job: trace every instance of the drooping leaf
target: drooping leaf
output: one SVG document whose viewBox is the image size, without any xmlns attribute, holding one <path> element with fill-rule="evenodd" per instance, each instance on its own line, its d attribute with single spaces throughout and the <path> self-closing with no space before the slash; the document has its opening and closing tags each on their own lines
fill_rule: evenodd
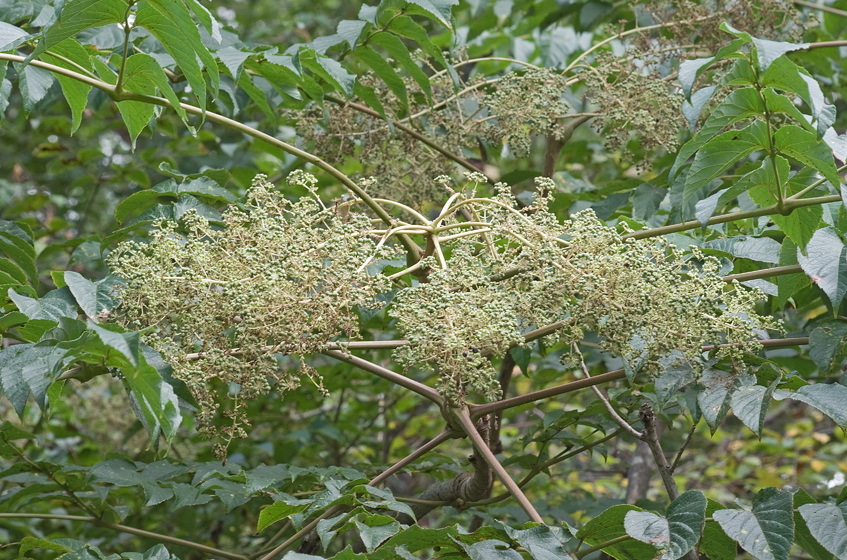
<svg viewBox="0 0 847 560">
<path fill-rule="evenodd" d="M 841 560 L 847 559 L 847 500 L 837 504 L 828 503 L 824 504 L 806 504 L 799 507 L 800 514 L 807 525 L 811 533 L 824 548 Z"/>
<path fill-rule="evenodd" d="M 838 383 L 827 384 L 823 383 L 816 383 L 802 386 L 794 392 L 778 391 L 774 393 L 774 398 L 778 400 L 789 398 L 803 402 L 816 408 L 831 418 L 840 427 L 847 429 L 847 392 L 847 387 Z"/>
<path fill-rule="evenodd" d="M 74 71 L 78 71 L 80 67 L 89 71 L 93 70 L 88 53 L 84 47 L 72 38 L 68 38 L 50 48 L 49 52 L 43 53 L 41 57 L 46 62 Z M 80 127 L 83 112 L 88 102 L 88 98 L 93 86 L 62 74 L 56 74 L 66 100 L 71 108 L 72 118 L 71 135 Z"/>
<path fill-rule="evenodd" d="M 624 524 L 627 534 L 640 541 L 651 545 L 659 551 L 661 560 L 676 560 L 692 550 L 700 538 L 704 523 L 707 500 L 701 491 L 691 490 L 681 495 L 669 505 L 666 518 L 650 512 L 629 511 L 626 515 Z"/>
<path fill-rule="evenodd" d="M 451 13 L 452 7 L 458 4 L 458 0 L 408 0 L 408 4 L 413 8 L 416 7 L 420 10 L 411 9 L 412 13 L 421 13 L 434 20 L 440 22 L 449 29 L 452 29 L 451 18 Z"/>
<path fill-rule="evenodd" d="M 32 36 L 20 28 L 4 21 L 0 21 L 0 52 L 11 51 L 15 49 L 21 44 L 28 40 Z"/>
<path fill-rule="evenodd" d="M 127 3 L 123 0 L 69 0 L 63 5 L 57 21 L 47 29 L 43 38 L 29 56 L 28 61 L 36 57 L 46 50 L 68 38 L 76 35 L 82 31 L 110 24 L 122 23 L 127 13 Z"/>
<path fill-rule="evenodd" d="M 503 524 L 503 529 L 512 540 L 529 553 L 533 560 L 557 560 L 567 556 L 567 552 L 563 545 L 570 539 L 563 529 L 553 526 L 528 523 L 526 529 L 516 529 Z"/>
<path fill-rule="evenodd" d="M 45 320 L 59 322 L 60 318 L 77 318 L 76 304 L 69 290 L 65 288 L 54 290 L 39 298 L 32 298 L 18 293 L 10 287 L 8 294 L 19 310 L 32 320 Z"/>
<path fill-rule="evenodd" d="M 809 355 L 821 371 L 829 372 L 840 365 L 836 360 L 842 358 L 844 352 L 847 348 L 847 321 L 841 320 L 834 320 L 820 325 L 811 332 L 809 339 Z"/>
<path fill-rule="evenodd" d="M 53 73 L 45 69 L 30 65 L 25 66 L 18 66 L 19 76 L 19 87 L 24 99 L 24 108 L 26 112 L 31 112 L 35 105 L 44 98 L 52 85 L 54 81 Z"/>
<path fill-rule="evenodd" d="M 213 94 L 218 89 L 219 77 L 217 65 L 209 51 L 203 44 L 198 30 L 185 4 L 180 0 L 141 0 L 138 4 L 138 8 L 134 25 L 145 28 L 160 41 L 184 74 L 201 108 L 205 108 L 207 87 L 202 71 L 205 69 L 209 76 Z"/>
<path fill-rule="evenodd" d="M 430 78 L 426 75 L 412 58 L 409 49 L 401 40 L 391 33 L 377 33 L 370 38 L 369 42 L 380 46 L 386 50 L 390 55 L 415 81 L 420 87 L 429 101 L 431 98 L 431 87 Z"/>
<path fill-rule="evenodd" d="M 755 377 L 747 376 L 747 378 L 731 396 L 731 403 L 734 414 L 752 431 L 760 437 L 769 404 L 777 383 L 778 379 L 768 387 L 755 384 Z"/>
<path fill-rule="evenodd" d="M 64 278 L 66 284 L 84 313 L 90 318 L 95 318 L 101 315 L 104 311 L 107 312 L 116 307 L 118 300 L 117 290 L 122 283 L 117 277 L 113 276 L 94 282 L 87 279 L 75 271 L 65 271 Z"/>
<path fill-rule="evenodd" d="M 716 521 L 712 520 L 705 523 L 699 550 L 711 560 L 736 560 L 737 556 L 737 543 L 725 533 Z M 709 499 L 705 514 L 708 517 L 712 517 L 715 511 L 724 509 L 721 504 L 713 500 Z"/>
<path fill-rule="evenodd" d="M 759 560 L 788 560 L 794 534 L 793 505 L 791 493 L 774 488 L 767 488 L 760 491 L 753 500 L 752 511 L 733 509 L 726 509 L 715 511 L 712 516 L 720 525 L 726 534 L 740 544 L 743 549 Z"/>
<path fill-rule="evenodd" d="M 800 507 L 807 504 L 817 504 L 817 501 L 803 489 L 799 489 L 794 492 L 793 503 L 795 511 L 794 515 L 795 529 L 795 541 L 801 548 L 811 555 L 814 560 L 833 560 L 833 555 L 829 552 L 816 540 L 799 510 Z"/>
<path fill-rule="evenodd" d="M 379 546 L 389 538 L 398 533 L 401 529 L 400 523 L 392 517 L 385 515 L 360 514 L 353 518 L 353 522 L 357 529 L 367 552 L 371 553 Z"/>
<path fill-rule="evenodd" d="M 48 387 L 69 361 L 67 357 L 67 350 L 50 346 L 41 346 L 33 344 L 17 344 L 0 351 L 0 388 L 11 403 L 21 418 L 27 401 L 31 394 L 36 402 L 43 410 Z"/>
<path fill-rule="evenodd" d="M 798 247 L 797 254 L 798 262 L 808 277 L 825 293 L 833 307 L 837 309 L 847 293 L 847 248 L 836 231 L 830 227 L 817 230 L 807 245 L 805 255 Z"/>
</svg>

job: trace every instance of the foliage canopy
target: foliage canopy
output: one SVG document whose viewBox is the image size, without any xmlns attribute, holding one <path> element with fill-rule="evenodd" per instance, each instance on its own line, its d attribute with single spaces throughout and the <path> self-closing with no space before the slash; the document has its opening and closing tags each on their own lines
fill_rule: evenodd
<svg viewBox="0 0 847 560">
<path fill-rule="evenodd" d="M 19 558 L 184 559 L 582 558 L 731 560 L 741 553 L 763 560 L 847 558 L 847 351 L 847 272 L 843 52 L 847 4 L 778 1 L 674 2 L 383 0 L 376 5 L 284 3 L 285 19 L 275 3 L 204 5 L 196 0 L 0 0 L 0 144 L 9 157 L 0 160 L 0 416 L 0 549 Z"/>
</svg>

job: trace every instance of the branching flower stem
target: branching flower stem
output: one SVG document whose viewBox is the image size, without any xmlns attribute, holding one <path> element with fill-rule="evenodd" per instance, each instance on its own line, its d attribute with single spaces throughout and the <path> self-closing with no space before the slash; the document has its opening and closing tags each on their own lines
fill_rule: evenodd
<svg viewBox="0 0 847 560">
<path fill-rule="evenodd" d="M 463 157 L 448 150 L 424 135 L 410 127 L 394 120 L 391 124 L 397 129 L 408 135 L 439 153 L 448 159 L 473 172 L 483 172 Z M 378 112 L 366 106 L 361 104 L 340 99 L 333 96 L 327 95 L 325 99 L 341 106 L 348 107 L 362 113 L 378 119 L 384 118 Z M 486 176 L 488 181 L 492 183 L 496 182 L 493 178 Z"/>
<path fill-rule="evenodd" d="M 180 103 L 179 106 L 187 113 L 203 118 L 267 143 L 282 151 L 293 155 L 321 169 L 339 181 L 351 192 L 359 198 L 387 225 L 392 226 L 393 220 L 386 210 L 348 176 L 321 158 L 238 121 L 217 113 L 186 103 Z M 135 101 L 172 108 L 171 102 L 161 97 L 130 92 L 119 91 L 116 86 L 71 70 L 37 60 L 31 60 L 29 64 L 92 86 L 106 93 L 114 101 Z M 420 257 L 421 248 L 406 235 L 401 235 L 400 240 L 407 252 L 416 259 Z M 6 53 L 0 53 L 0 60 L 7 60 L 22 63 L 26 61 L 25 57 Z"/>
<path fill-rule="evenodd" d="M 0 513 L 0 519 L 13 519 L 17 518 L 36 519 L 45 519 L 75 521 L 89 523 L 105 528 L 150 539 L 155 541 L 192 549 L 210 555 L 235 560 L 249 560 L 248 556 L 227 551 L 163 534 L 148 531 L 120 524 L 104 521 L 94 517 L 70 515 L 52 514 L 10 513 Z"/>
<path fill-rule="evenodd" d="M 359 368 L 410 390 L 426 398 L 439 406 L 443 406 L 444 402 L 443 398 L 435 389 L 374 363 L 338 350 L 327 349 L 322 353 Z"/>
<path fill-rule="evenodd" d="M 528 515 L 533 522 L 544 523 L 543 519 L 517 484 L 511 477 L 477 431 L 474 421 L 467 409 L 453 409 L 456 419 L 473 443 L 474 447 L 496 474 L 501 481 Z"/>
<path fill-rule="evenodd" d="M 378 485 L 403 468 L 431 451 L 447 440 L 457 436 L 456 431 L 444 431 L 430 441 L 418 448 L 371 480 L 368 484 L 372 486 Z M 260 558 L 260 560 L 271 560 L 286 550 L 315 528 L 321 520 L 330 517 L 346 506 L 333 506 L 301 529 L 284 542 Z"/>
<path fill-rule="evenodd" d="M 605 394 L 595 385 L 590 386 L 593 391 L 612 417 L 621 427 L 624 430 L 638 439 L 642 438 L 643 434 L 637 430 L 625 419 L 617 412 Z M 579 357 L 580 367 L 586 379 L 590 379 L 591 375 L 584 361 L 584 358 L 577 344 L 573 342 L 572 349 Z"/>
</svg>

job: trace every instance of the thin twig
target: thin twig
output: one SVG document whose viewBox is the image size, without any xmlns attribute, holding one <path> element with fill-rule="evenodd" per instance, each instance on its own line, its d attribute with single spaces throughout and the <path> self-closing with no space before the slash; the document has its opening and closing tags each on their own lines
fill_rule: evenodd
<svg viewBox="0 0 847 560">
<path fill-rule="evenodd" d="M 670 470 L 672 474 L 674 473 L 683 454 L 683 453 L 692 439 L 697 427 L 696 423 L 692 425 L 692 426 L 685 440 L 682 445 L 678 450 L 673 462 L 670 467 Z"/>
<path fill-rule="evenodd" d="M 637 430 L 625 419 L 617 412 L 607 397 L 596 385 L 591 385 L 592 389 L 611 416 L 623 429 L 638 439 L 642 438 L 643 434 Z M 572 350 L 578 355 L 581 369 L 586 379 L 590 379 L 591 375 L 584 361 L 584 358 L 576 343 L 572 343 Z"/>
</svg>

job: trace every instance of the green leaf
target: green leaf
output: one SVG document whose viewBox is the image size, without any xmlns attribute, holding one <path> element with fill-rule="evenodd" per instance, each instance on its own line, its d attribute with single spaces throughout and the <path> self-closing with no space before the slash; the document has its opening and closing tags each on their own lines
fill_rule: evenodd
<svg viewBox="0 0 847 560">
<path fill-rule="evenodd" d="M 385 110 L 381 102 L 374 89 L 370 87 L 362 85 L 360 81 L 357 79 L 353 89 L 354 94 L 366 103 L 370 107 L 378 112 L 383 118 L 387 118 L 386 115 Z"/>
<path fill-rule="evenodd" d="M 399 38 L 392 34 L 388 33 L 378 33 L 369 38 L 369 43 L 378 45 L 385 49 L 390 55 L 415 81 L 426 95 L 427 99 L 431 101 L 431 85 L 429 77 L 425 74 L 411 56 L 408 48 Z"/>
<path fill-rule="evenodd" d="M 185 4 L 180 0 L 141 0 L 138 4 L 138 9 L 134 26 L 143 27 L 159 40 L 184 74 L 201 108 L 205 108 L 206 100 L 206 83 L 202 72 L 204 68 L 209 75 L 213 93 L 218 89 L 219 77 L 217 65 L 207 48 L 203 44 L 198 30 Z"/>
<path fill-rule="evenodd" d="M 798 95 L 810 108 L 813 121 L 817 123 L 815 129 L 821 136 L 833 122 L 835 117 L 835 107 L 827 102 L 824 96 L 819 83 L 804 69 L 794 63 L 788 58 L 783 56 L 775 60 L 761 78 L 761 85 L 773 88 Z"/>
<path fill-rule="evenodd" d="M 459 0 L 407 0 L 410 7 L 417 7 L 419 10 L 412 9 L 408 11 L 413 13 L 417 12 L 426 15 L 432 19 L 440 22 L 447 28 L 452 30 L 451 17 L 451 11 L 452 7 L 458 5 Z"/>
<path fill-rule="evenodd" d="M 703 187 L 719 176 L 737 162 L 753 152 L 767 149 L 767 141 L 764 124 L 757 121 L 740 130 L 731 130 L 716 136 L 703 145 L 697 153 L 686 178 L 683 193 L 683 202 L 686 206 Z"/>
<path fill-rule="evenodd" d="M 526 529 L 516 529 L 504 524 L 503 529 L 512 540 L 529 553 L 534 560 L 558 560 L 562 558 L 566 558 L 568 554 L 563 544 L 569 540 L 569 536 L 559 527 L 537 524 L 530 522 L 525 525 Z"/>
<path fill-rule="evenodd" d="M 53 74 L 48 70 L 29 65 L 26 66 L 18 65 L 19 77 L 19 87 L 22 94 L 24 102 L 24 108 L 27 113 L 31 112 L 35 105 L 44 98 L 52 85 L 54 81 Z"/>
<path fill-rule="evenodd" d="M 22 29 L 12 24 L 0 21 L 0 52 L 5 52 L 12 51 L 31 38 L 31 35 Z"/>
<path fill-rule="evenodd" d="M 379 54 L 370 46 L 364 45 L 356 48 L 353 53 L 369 67 L 373 70 L 377 77 L 381 79 L 401 102 L 404 108 L 408 108 L 408 100 L 406 88 L 404 81 L 392 66 Z"/>
<path fill-rule="evenodd" d="M 392 517 L 385 515 L 358 514 L 353 520 L 368 554 L 372 552 L 390 537 L 398 533 L 401 529 L 401 525 Z"/>
<path fill-rule="evenodd" d="M 342 93 L 346 96 L 351 96 L 356 77 L 345 69 L 338 61 L 310 50 L 301 54 L 300 60 L 304 65 L 327 82 L 337 91 Z M 307 56 L 310 52 L 314 56 Z"/>
<path fill-rule="evenodd" d="M 109 311 L 116 307 L 119 301 L 117 290 L 122 284 L 121 280 L 113 275 L 96 282 L 90 281 L 75 271 L 65 271 L 64 280 L 83 312 L 90 318 L 94 319 L 105 311 Z"/>
<path fill-rule="evenodd" d="M 847 559 L 847 501 L 839 504 L 806 504 L 799 507 L 800 514 L 807 525 L 811 533 L 824 548 L 841 560 Z"/>
<path fill-rule="evenodd" d="M 774 488 L 766 488 L 758 493 L 753 501 L 752 511 L 726 509 L 713 512 L 713 517 L 720 525 L 725 533 L 739 543 L 743 549 L 759 560 L 788 560 L 794 534 L 792 497 L 790 493 Z"/>
<path fill-rule="evenodd" d="M 840 362 L 847 347 L 847 321 L 841 320 L 835 320 L 824 323 L 813 330 L 809 338 L 809 355 L 822 372 L 828 373 L 840 366 Z"/>
<path fill-rule="evenodd" d="M 406 15 L 394 18 L 388 25 L 387 30 L 407 38 L 414 40 L 421 48 L 425 52 L 441 64 L 450 74 L 454 84 L 459 84 L 459 79 L 453 66 L 446 61 L 441 50 L 431 40 L 429 34 L 425 29 Z"/>
<path fill-rule="evenodd" d="M 628 512 L 641 512 L 643 509 L 630 505 L 617 505 L 609 508 L 587 523 L 578 531 L 576 536 L 590 546 L 600 545 L 614 539 L 627 535 L 624 525 L 624 521 Z M 655 554 L 655 548 L 649 545 L 633 539 L 620 542 L 603 548 L 603 552 L 619 560 L 642 560 L 646 558 L 653 558 Z"/>
<path fill-rule="evenodd" d="M 737 546 L 736 542 L 724 533 L 719 524 L 715 521 L 707 521 L 705 524 L 699 550 L 711 560 L 736 560 L 737 556 Z M 719 503 L 709 499 L 705 514 L 708 517 L 712 517 L 715 511 L 723 509 L 723 506 Z"/>
<path fill-rule="evenodd" d="M 45 52 L 41 57 L 45 61 L 60 67 L 78 72 L 80 67 L 93 72 L 88 52 L 76 39 L 68 38 L 52 47 L 49 52 Z M 71 108 L 72 118 L 71 135 L 80 127 L 83 112 L 87 104 L 89 94 L 94 86 L 61 74 L 56 74 L 65 98 Z"/>
<path fill-rule="evenodd" d="M 732 408 L 735 415 L 752 431 L 760 437 L 769 404 L 779 378 L 775 380 L 768 388 L 755 384 L 755 376 L 745 376 L 746 378 L 731 397 Z"/>
<path fill-rule="evenodd" d="M 800 507 L 807 504 L 817 504 L 817 501 L 803 489 L 798 489 L 794 494 L 793 498 L 795 531 L 795 541 L 800 547 L 811 555 L 814 560 L 832 560 L 833 556 L 814 538 L 808 526 L 799 510 Z"/>
<path fill-rule="evenodd" d="M 152 56 L 142 53 L 137 53 L 127 58 L 124 73 L 123 88 L 127 91 L 145 94 L 154 95 L 158 91 L 168 100 L 171 106 L 184 122 L 187 122 L 187 115 L 180 102 L 161 66 Z"/>
<path fill-rule="evenodd" d="M 126 0 L 69 0 L 63 5 L 57 21 L 47 30 L 43 38 L 29 56 L 28 60 L 35 58 L 46 50 L 70 37 L 74 36 L 82 31 L 110 24 L 122 23 L 128 11 Z"/>
<path fill-rule="evenodd" d="M 847 248 L 836 231 L 830 227 L 817 230 L 806 247 L 807 256 L 803 254 L 798 247 L 797 256 L 798 262 L 806 274 L 827 296 L 833 308 L 837 309 L 847 293 Z"/>
<path fill-rule="evenodd" d="M 352 50 L 355 47 L 362 32 L 369 23 L 370 22 L 360 20 L 343 20 L 338 23 L 336 30 L 337 35 L 347 43 Z M 384 35 L 384 33 L 379 33 L 370 38 L 373 39 L 380 35 Z"/>
<path fill-rule="evenodd" d="M 63 317 L 76 318 L 78 314 L 75 303 L 69 290 L 65 288 L 54 290 L 39 299 L 33 298 L 18 294 L 14 289 L 10 288 L 8 294 L 19 310 L 32 320 L 46 320 L 58 322 Z"/>
<path fill-rule="evenodd" d="M 827 144 L 810 132 L 794 125 L 783 125 L 774 134 L 775 148 L 781 153 L 815 169 L 834 185 L 839 185 L 839 177 L 834 162 L 831 149 Z"/>
<path fill-rule="evenodd" d="M 265 529 L 272 524 L 287 518 L 296 513 L 303 511 L 308 505 L 308 503 L 296 504 L 290 504 L 280 501 L 276 501 L 260 511 L 257 528 L 257 533 L 261 533 Z"/>
<path fill-rule="evenodd" d="M 508 544 L 500 540 L 494 539 L 487 539 L 468 545 L 462 544 L 465 552 L 471 560 L 523 560 L 523 557 L 516 551 L 510 548 Z"/>
<path fill-rule="evenodd" d="M 34 285 L 37 281 L 37 270 L 35 264 L 35 251 L 30 234 L 13 222 L 0 219 L 0 254 L 11 260 L 0 259 L 0 272 L 8 276 L 7 281 L 10 279 L 25 285 L 28 278 Z"/>
<path fill-rule="evenodd" d="M 720 29 L 732 34 L 741 39 L 754 45 L 759 68 L 760 71 L 765 72 L 774 61 L 788 52 L 804 49 L 808 47 L 808 43 L 793 43 L 774 41 L 756 38 L 745 32 L 739 31 L 725 22 L 720 25 Z"/>
<path fill-rule="evenodd" d="M 732 394 L 738 386 L 739 382 L 736 375 L 710 367 L 705 370 L 699 381 L 705 387 L 698 395 L 698 404 L 713 435 L 730 409 Z"/>
<path fill-rule="evenodd" d="M 68 350 L 51 346 L 28 344 L 17 344 L 0 352 L 0 387 L 21 418 L 27 401 L 31 394 L 40 408 L 44 408 L 47 389 L 63 369 L 72 359 L 67 356 Z"/>
<path fill-rule="evenodd" d="M 668 506 L 667 519 L 650 512 L 638 511 L 627 512 L 624 523 L 627 534 L 640 541 L 652 545 L 661 553 L 661 560 L 675 560 L 685 555 L 697 544 L 705 522 L 705 513 L 707 501 L 703 493 L 697 490 L 690 490 L 681 495 Z"/>
<path fill-rule="evenodd" d="M 789 398 L 803 402 L 816 408 L 828 416 L 839 426 L 843 429 L 847 429 L 847 392 L 847 387 L 838 383 L 827 384 L 823 383 L 816 383 L 802 386 L 794 392 L 778 391 L 774 394 L 774 398 L 778 400 Z"/>
<path fill-rule="evenodd" d="M 249 52 L 245 52 L 232 46 L 227 46 L 227 47 L 220 49 L 215 52 L 215 56 L 221 61 L 230 73 L 233 78 L 237 80 L 240 78 L 243 64 L 252 54 Z"/>
<path fill-rule="evenodd" d="M 115 325 L 100 326 L 89 319 L 88 326 L 98 337 L 104 345 L 116 351 L 128 361 L 133 367 L 138 367 L 142 360 L 140 353 L 140 341 L 138 332 L 117 332 L 111 329 L 116 329 L 121 328 Z"/>
<path fill-rule="evenodd" d="M 718 50 L 715 56 L 688 60 L 683 61 L 680 65 L 678 79 L 683 88 L 683 93 L 687 99 L 691 97 L 691 93 L 698 77 L 712 64 L 719 61 L 737 56 L 737 51 L 747 42 L 742 39 L 735 39 Z"/>
<path fill-rule="evenodd" d="M 753 86 L 734 90 L 712 111 L 697 134 L 681 148 L 669 173 L 669 179 L 673 180 L 678 169 L 702 146 L 725 128 L 742 121 L 756 117 L 765 113 L 765 109 L 758 91 Z"/>
</svg>

